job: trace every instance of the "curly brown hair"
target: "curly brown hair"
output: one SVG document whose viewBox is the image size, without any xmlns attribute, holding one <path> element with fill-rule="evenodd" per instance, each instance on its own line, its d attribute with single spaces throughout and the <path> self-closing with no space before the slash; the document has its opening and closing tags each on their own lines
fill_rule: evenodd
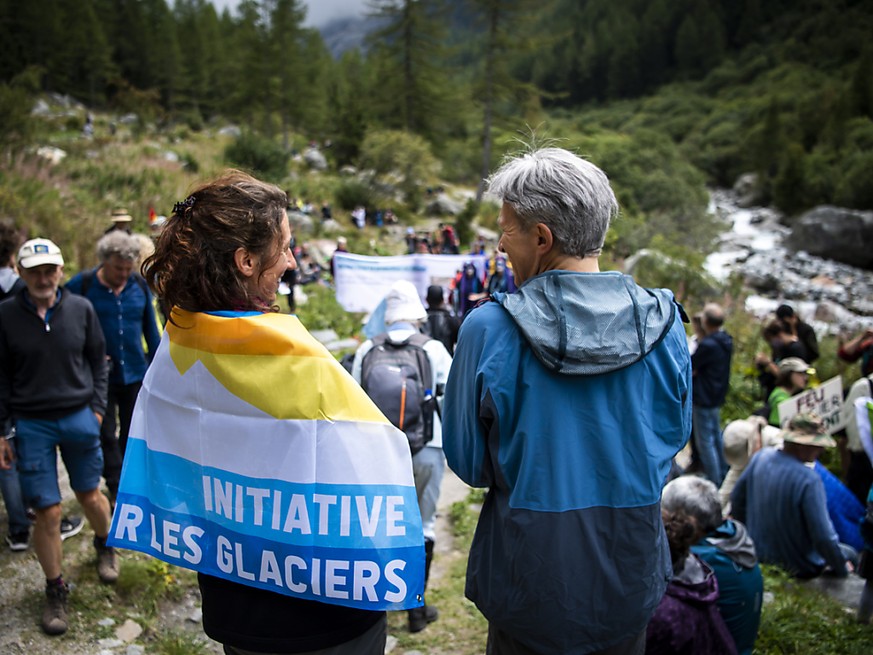
<svg viewBox="0 0 873 655">
<path fill-rule="evenodd" d="M 155 252 L 143 262 L 142 273 L 150 286 L 168 307 L 178 307 L 187 311 L 250 310 L 265 310 L 248 290 L 234 260 L 234 254 L 241 247 L 268 263 L 262 269 L 268 268 L 282 256 L 283 247 L 280 243 L 282 224 L 286 217 L 287 196 L 282 190 L 237 170 L 227 170 L 216 179 L 197 187 L 185 201 L 177 204 L 172 215 L 165 224 L 156 244 Z"/>
<path fill-rule="evenodd" d="M 10 264 L 14 255 L 16 254 L 23 241 L 22 235 L 8 218 L 7 220 L 0 220 L 0 268 Z"/>
<path fill-rule="evenodd" d="M 669 545 L 674 572 L 678 573 L 682 569 L 682 565 L 690 552 L 690 547 L 699 540 L 703 533 L 696 519 L 691 515 L 681 510 L 670 511 L 662 508 L 662 518 Z"/>
</svg>

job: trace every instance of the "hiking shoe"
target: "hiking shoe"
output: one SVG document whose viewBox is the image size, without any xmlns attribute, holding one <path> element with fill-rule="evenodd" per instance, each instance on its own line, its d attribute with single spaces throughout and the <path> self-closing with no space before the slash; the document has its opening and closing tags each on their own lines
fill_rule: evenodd
<svg viewBox="0 0 873 655">
<path fill-rule="evenodd" d="M 411 633 L 419 632 L 425 628 L 428 624 L 436 621 L 439 615 L 438 611 L 435 607 L 424 605 L 424 606 L 408 610 L 408 628 Z"/>
<path fill-rule="evenodd" d="M 67 600 L 69 592 L 69 588 L 67 584 L 63 583 L 59 584 L 51 583 L 46 585 L 46 604 L 43 612 L 41 626 L 44 632 L 49 635 L 60 635 L 67 631 L 68 627 L 67 612 Z"/>
<path fill-rule="evenodd" d="M 65 540 L 80 533 L 85 523 L 81 517 L 71 516 L 69 517 L 62 517 L 60 524 L 60 528 L 61 540 Z"/>
<path fill-rule="evenodd" d="M 29 543 L 29 531 L 25 530 L 20 532 L 12 533 L 6 536 L 6 541 L 11 551 L 18 552 L 27 550 Z"/>
<path fill-rule="evenodd" d="M 94 545 L 97 552 L 97 568 L 98 576 L 103 583 L 114 583 L 118 580 L 119 570 L 116 555 L 114 548 L 105 545 L 105 541 L 101 544 L 95 535 L 94 541 Z"/>
</svg>

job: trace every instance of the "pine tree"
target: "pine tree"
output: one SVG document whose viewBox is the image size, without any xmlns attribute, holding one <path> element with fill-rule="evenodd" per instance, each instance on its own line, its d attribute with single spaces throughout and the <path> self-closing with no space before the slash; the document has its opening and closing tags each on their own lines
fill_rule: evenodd
<svg viewBox="0 0 873 655">
<path fill-rule="evenodd" d="M 864 48 L 855 68 L 850 84 L 849 95 L 849 103 L 852 113 L 873 118 L 873 47 L 868 44 Z"/>
<path fill-rule="evenodd" d="M 475 98 L 482 106 L 482 162 L 480 180 L 477 189 L 476 201 L 480 202 L 484 193 L 485 181 L 492 167 L 493 128 L 499 112 L 503 109 L 500 104 L 507 102 L 513 107 L 524 106 L 528 97 L 539 94 L 539 90 L 532 84 L 523 82 L 512 76 L 509 64 L 510 58 L 533 47 L 536 43 L 535 38 L 527 38 L 519 35 L 532 33 L 524 30 L 536 15 L 534 3 L 540 13 L 548 10 L 544 3 L 531 0 L 472 0 L 484 25 L 483 50 L 481 57 L 481 72 L 474 88 Z"/>
<path fill-rule="evenodd" d="M 338 166 L 356 163 L 368 126 L 371 121 L 370 110 L 372 105 L 366 101 L 368 90 L 374 85 L 369 74 L 371 70 L 363 58 L 359 50 L 349 50 L 342 55 L 328 84 L 328 103 L 332 108 L 330 129 L 333 135 L 333 153 Z"/>
<path fill-rule="evenodd" d="M 305 17 L 305 9 L 299 0 L 265 0 L 264 4 L 269 23 L 269 77 L 268 88 L 271 92 L 269 100 L 269 107 L 279 113 L 284 149 L 289 149 L 291 124 L 299 125 L 306 100 L 301 92 L 304 75 L 304 63 L 302 49 L 302 23 Z"/>
<path fill-rule="evenodd" d="M 804 163 L 805 154 L 802 146 L 796 143 L 790 143 L 779 156 L 778 171 L 772 182 L 772 197 L 774 204 L 787 213 L 794 214 L 808 207 L 805 190 L 806 186 Z"/>
<path fill-rule="evenodd" d="M 375 114 L 385 126 L 417 133 L 432 141 L 437 138 L 439 127 L 449 120 L 452 109 L 452 92 L 447 71 L 448 52 L 443 44 L 445 40 L 445 6 L 442 0 L 370 0 L 371 15 L 380 19 L 385 25 L 369 35 L 367 41 L 372 53 L 367 62 L 373 63 L 378 71 L 378 86 L 371 94 Z"/>
</svg>

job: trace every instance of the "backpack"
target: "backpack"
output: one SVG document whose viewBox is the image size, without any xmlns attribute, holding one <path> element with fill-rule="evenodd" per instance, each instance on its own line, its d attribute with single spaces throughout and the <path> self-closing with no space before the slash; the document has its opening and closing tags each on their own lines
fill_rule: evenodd
<svg viewBox="0 0 873 655">
<path fill-rule="evenodd" d="M 428 316 L 427 321 L 423 328 L 424 333 L 436 340 L 443 343 L 450 355 L 453 355 L 454 343 L 458 328 L 457 321 L 448 311 L 442 310 L 428 310 Z"/>
<path fill-rule="evenodd" d="M 430 387 L 433 379 L 431 366 L 427 355 L 422 346 L 431 339 L 424 334 L 414 334 L 402 342 L 391 342 L 386 332 L 372 339 L 374 347 L 362 359 L 361 384 L 364 390 L 394 426 L 406 432 L 412 455 L 420 451 L 433 437 L 433 418 L 436 402 Z"/>
</svg>

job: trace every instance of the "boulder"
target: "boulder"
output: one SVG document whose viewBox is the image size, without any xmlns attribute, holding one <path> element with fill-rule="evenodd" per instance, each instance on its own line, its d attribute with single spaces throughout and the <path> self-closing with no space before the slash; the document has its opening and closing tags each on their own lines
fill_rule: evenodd
<svg viewBox="0 0 873 655">
<path fill-rule="evenodd" d="M 221 128 L 218 132 L 220 135 L 233 137 L 234 138 L 239 138 L 242 133 L 241 128 L 235 125 L 229 125 Z"/>
<path fill-rule="evenodd" d="M 328 166 L 327 160 L 321 151 L 313 147 L 311 147 L 306 149 L 303 155 L 303 158 L 308 168 L 315 170 L 322 171 L 327 170 Z"/>
<path fill-rule="evenodd" d="M 873 211 L 863 211 L 824 205 L 815 208 L 800 216 L 793 225 L 792 231 L 785 243 L 793 251 L 805 251 L 810 254 L 868 270 L 873 270 L 873 250 L 870 246 L 873 242 Z"/>
<path fill-rule="evenodd" d="M 306 214 L 293 210 L 288 210 L 287 213 L 289 222 L 294 228 L 296 230 L 307 233 L 312 233 L 314 229 L 314 225 L 312 217 Z"/>
<path fill-rule="evenodd" d="M 447 194 L 441 193 L 428 203 L 424 213 L 435 216 L 457 216 L 463 211 L 464 207 L 462 203 L 451 198 Z"/>
<path fill-rule="evenodd" d="M 59 148 L 52 146 L 41 146 L 36 151 L 37 155 L 49 161 L 54 165 L 58 164 L 68 155 L 65 151 Z"/>
<path fill-rule="evenodd" d="M 748 208 L 762 205 L 764 198 L 758 180 L 758 175 L 754 173 L 746 173 L 739 176 L 734 185 L 733 190 L 737 195 L 737 206 L 743 208 Z"/>
</svg>

